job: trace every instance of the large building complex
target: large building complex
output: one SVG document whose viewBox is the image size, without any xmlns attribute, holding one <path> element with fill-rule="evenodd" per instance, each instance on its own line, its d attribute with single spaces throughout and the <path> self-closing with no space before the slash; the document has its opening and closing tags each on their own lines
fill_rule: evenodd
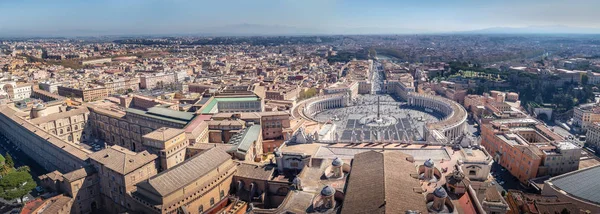
<svg viewBox="0 0 600 214">
<path fill-rule="evenodd" d="M 176 81 L 176 75 L 173 73 L 160 73 L 158 74 L 141 76 L 140 79 L 140 88 L 145 89 L 154 89 L 158 87 L 160 87 L 161 88 L 173 83 Z"/>
<path fill-rule="evenodd" d="M 12 100 L 22 100 L 31 96 L 32 92 L 32 85 L 30 84 L 18 84 L 15 82 L 0 82 L 0 96 L 4 96 Z"/>
<path fill-rule="evenodd" d="M 574 145 L 570 142 L 564 140 L 561 136 L 554 133 L 537 120 L 529 118 L 520 118 L 516 119 L 510 119 L 496 120 L 481 126 L 482 137 L 481 144 L 487 148 L 495 161 L 504 167 L 521 182 L 525 184 L 529 182 L 530 179 L 546 175 L 557 175 L 573 171 L 578 169 L 581 152 L 581 148 Z"/>
<path fill-rule="evenodd" d="M 70 98 L 78 98 L 85 102 L 97 100 L 105 98 L 109 95 L 109 90 L 106 88 L 101 86 L 93 87 L 75 87 L 57 86 L 58 90 L 57 90 L 59 95 Z"/>
<path fill-rule="evenodd" d="M 600 122 L 600 107 L 595 103 L 590 103 L 592 104 L 587 104 L 578 106 L 573 109 L 573 125 L 574 125 L 580 128 L 582 132 L 583 132 L 587 131 L 588 127 L 594 123 Z"/>
<path fill-rule="evenodd" d="M 466 36 L 429 35 L 335 36 L 318 35 L 297 37 L 193 37 L 94 39 L 30 39 L 0 41 L 0 149 L 13 157 L 14 167 L 4 163 L 0 183 L 7 184 L 11 173 L 36 175 L 35 184 L 16 182 L 17 190 L 30 186 L 41 193 L 26 195 L 21 213 L 162 213 L 168 214 L 319 213 L 404 213 L 415 214 L 594 213 L 599 212 L 595 180 L 600 162 L 593 150 L 600 147 L 600 114 L 594 101 L 600 76 L 594 73 L 600 66 L 598 48 L 585 38 L 540 37 Z M 0 194 L 8 195 L 14 189 L 0 188 Z M 587 131 L 587 145 L 583 141 L 580 131 Z M 526 193 L 512 190 L 530 185 Z M 1 211 L 20 205 L 7 203 Z"/>
<path fill-rule="evenodd" d="M 243 96 L 217 96 L 210 99 L 201 109 L 201 113 L 206 114 L 222 113 L 237 112 L 260 112 L 264 111 L 264 101 L 260 98 L 256 96 Z"/>
<path fill-rule="evenodd" d="M 85 161 L 92 152 L 84 148 L 76 143 L 61 139 L 59 136 L 66 136 L 59 133 L 54 135 L 51 130 L 47 130 L 39 126 L 24 118 L 28 115 L 13 107 L 7 106 L 0 106 L 0 132 L 27 154 L 34 160 L 48 171 L 52 171 L 57 170 L 63 173 L 67 173 L 80 168 L 86 165 Z M 49 115 L 46 117 L 53 117 L 53 115 Z"/>
<path fill-rule="evenodd" d="M 162 172 L 136 185 L 138 189 L 131 195 L 136 200 L 139 212 L 150 213 L 173 213 L 182 212 L 201 213 L 215 211 L 227 204 L 228 198 L 226 197 L 230 191 L 232 177 L 236 171 L 236 164 L 231 160 L 231 156 L 225 152 L 226 147 L 215 147 L 209 149 L 200 155 L 195 156 L 173 168 Z"/>
</svg>

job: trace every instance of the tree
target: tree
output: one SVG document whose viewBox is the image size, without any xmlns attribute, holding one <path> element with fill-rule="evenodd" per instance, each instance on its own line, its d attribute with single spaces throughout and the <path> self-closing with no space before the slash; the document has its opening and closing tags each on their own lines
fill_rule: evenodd
<svg viewBox="0 0 600 214">
<path fill-rule="evenodd" d="M 9 154 L 7 154 L 5 163 L 9 168 L 13 168 L 14 166 L 14 162 L 12 156 Z"/>
<path fill-rule="evenodd" d="M 10 200 L 17 198 L 21 198 L 35 188 L 37 184 L 35 182 L 29 173 L 25 171 L 15 171 L 8 174 L 0 179 L 0 189 L 3 190 L 0 194 L 0 198 L 1 197 L 5 199 Z"/>
<path fill-rule="evenodd" d="M 582 86 L 583 85 L 587 85 L 589 80 L 589 76 L 588 78 L 587 74 L 582 74 L 581 79 Z"/>
<path fill-rule="evenodd" d="M 3 164 L 5 165 L 0 166 L 0 177 L 3 176 L 7 175 L 8 174 L 13 171 L 13 168 L 8 166 L 9 165 Z"/>
<path fill-rule="evenodd" d="M 16 169 L 17 172 L 28 172 L 29 174 L 30 170 L 30 167 L 28 166 L 22 166 Z"/>
<path fill-rule="evenodd" d="M 301 91 L 299 94 L 299 100 L 307 99 L 312 97 L 316 95 L 317 95 L 318 92 L 316 88 L 310 88 L 305 91 Z"/>
</svg>

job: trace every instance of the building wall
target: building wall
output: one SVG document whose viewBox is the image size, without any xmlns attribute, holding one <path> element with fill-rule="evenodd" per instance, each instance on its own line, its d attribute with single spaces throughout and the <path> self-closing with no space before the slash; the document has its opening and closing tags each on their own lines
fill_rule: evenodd
<svg viewBox="0 0 600 214">
<path fill-rule="evenodd" d="M 132 209 L 133 203 L 131 200 L 130 194 L 135 188 L 135 184 L 148 179 L 152 176 L 157 174 L 156 163 L 153 161 L 129 173 L 124 175 L 107 168 L 102 164 L 91 159 L 91 164 L 96 168 L 99 178 L 100 193 L 102 196 L 102 203 L 103 208 L 112 213 L 128 211 L 128 209 Z"/>
<path fill-rule="evenodd" d="M 581 154 L 581 148 L 576 148 L 578 149 L 561 150 L 560 153 L 549 155 L 544 155 L 543 160 L 543 165 L 548 169 L 548 175 L 554 176 L 562 174 L 573 171 L 578 170 L 579 166 L 579 161 Z"/>
<path fill-rule="evenodd" d="M 161 74 L 154 76 L 144 76 L 140 77 L 140 88 L 145 89 L 152 89 L 156 88 L 159 84 L 159 82 L 161 82 L 166 85 L 167 84 L 174 83 L 175 81 L 175 75 L 172 73 L 168 74 Z"/>
<path fill-rule="evenodd" d="M 32 91 L 32 86 L 27 84 L 25 85 L 19 85 L 14 82 L 0 82 L 0 94 L 7 94 L 10 99 L 15 100 L 20 100 L 31 97 Z"/>
<path fill-rule="evenodd" d="M 199 176 L 197 180 L 180 189 L 177 190 L 170 194 L 163 197 L 152 194 L 138 187 L 138 192 L 144 196 L 157 201 L 162 201 L 162 205 L 163 209 L 159 211 L 148 207 L 144 203 L 143 199 L 136 198 L 138 211 L 146 213 L 175 213 L 181 206 L 185 206 L 189 212 L 194 214 L 201 213 L 199 210 L 206 211 L 222 200 L 227 200 L 226 196 L 229 194 L 233 175 L 236 170 L 235 164 L 232 160 L 228 160 L 215 169 L 204 175 Z"/>
<path fill-rule="evenodd" d="M 31 97 L 32 92 L 32 88 L 31 85 L 25 85 L 21 86 L 17 85 L 18 86 L 14 88 L 14 95 L 13 100 L 20 100 L 25 99 Z"/>
<path fill-rule="evenodd" d="M 289 128 L 290 128 L 290 115 L 279 115 L 275 116 L 262 116 L 261 119 L 261 123 L 262 129 L 263 139 L 268 140 L 279 140 L 284 139 L 284 135 L 283 130 Z"/>
<path fill-rule="evenodd" d="M 120 80 L 112 82 L 105 83 L 99 84 L 103 86 L 107 89 L 108 94 L 115 94 L 121 91 L 128 91 L 126 90 L 130 89 L 133 91 L 137 91 L 139 90 L 140 78 L 132 78 L 130 79 Z"/>
<path fill-rule="evenodd" d="M 266 99 L 277 100 L 295 100 L 298 95 L 298 93 L 299 89 L 297 88 L 292 90 L 286 91 L 269 91 L 265 92 L 265 95 Z"/>
<path fill-rule="evenodd" d="M 371 83 L 365 81 L 361 81 L 359 84 L 358 90 L 358 94 L 367 94 L 371 93 L 371 89 L 372 89 Z"/>
<path fill-rule="evenodd" d="M 109 145 L 118 145 L 122 147 L 127 148 L 132 151 L 138 152 L 144 150 L 144 146 L 142 144 L 142 136 L 154 130 L 149 128 L 140 126 L 139 124 L 131 123 L 124 118 L 123 115 L 116 115 L 106 114 L 102 112 L 96 111 L 92 108 L 89 116 L 91 132 L 93 133 L 94 137 L 105 141 Z"/>
<path fill-rule="evenodd" d="M 575 107 L 574 109 L 573 116 L 573 124 L 581 127 L 583 131 L 587 130 L 589 125 L 593 123 L 600 122 L 600 114 L 596 114 L 591 110 L 584 109 L 579 107 Z"/>
<path fill-rule="evenodd" d="M 94 207 L 96 209 L 100 208 L 101 203 L 100 196 L 100 188 L 99 179 L 96 173 L 73 181 L 66 180 L 62 185 L 64 193 L 73 198 L 73 204 L 71 208 L 71 213 L 91 213 L 95 210 L 91 209 Z"/>
<path fill-rule="evenodd" d="M 531 155 L 527 150 L 526 146 L 511 146 L 498 137 L 491 124 L 484 124 L 482 127 L 482 138 L 481 143 L 489 152 L 496 162 L 507 169 L 511 174 L 519 179 L 522 183 L 526 183 L 529 179 L 537 177 L 538 171 L 542 161 L 542 158 L 536 155 Z"/>
<path fill-rule="evenodd" d="M 554 145 L 548 142 L 560 145 L 554 138 L 549 139 L 535 129 L 537 126 L 528 125 L 532 129 L 522 130 L 510 130 L 511 124 L 504 124 L 502 128 L 496 127 L 492 124 L 485 124 L 481 126 L 482 138 L 481 144 L 486 147 L 496 162 L 507 169 L 512 175 L 516 177 L 523 183 L 527 183 L 529 179 L 546 175 L 557 175 L 572 171 L 578 168 L 581 149 L 577 148 L 570 149 L 560 148 L 556 149 Z M 513 145 L 506 142 L 500 137 L 509 138 L 507 132 L 517 136 L 515 140 L 521 140 L 524 144 Z M 530 143 L 546 143 L 548 148 L 540 148 Z M 525 124 L 512 124 L 512 126 L 528 126 Z"/>
<path fill-rule="evenodd" d="M 89 112 L 84 113 L 64 118 L 60 118 L 46 122 L 38 124 L 41 128 L 56 135 L 63 140 L 70 142 L 77 143 L 88 138 L 88 137 L 84 131 L 87 127 L 87 120 Z"/>
<path fill-rule="evenodd" d="M 594 146 L 595 147 L 600 147 L 600 124 L 596 123 L 592 123 L 588 128 L 586 135 L 586 143 Z"/>
<path fill-rule="evenodd" d="M 51 134 L 23 119 L 19 119 L 16 121 L 11 118 L 15 112 L 4 109 L 0 111 L 0 132 L 9 139 L 11 143 L 17 146 L 28 156 L 44 168 L 49 171 L 57 170 L 63 173 L 69 172 L 81 168 L 85 165 L 85 161 L 88 157 L 83 157 L 86 152 L 76 149 L 71 151 L 80 155 L 72 154 L 58 145 L 66 144 L 66 142 L 62 142 L 57 138 L 39 136 L 42 135 L 48 135 Z M 73 147 L 73 145 L 68 145 L 69 149 Z M 55 143 L 49 142 L 49 140 L 55 141 Z"/>
<path fill-rule="evenodd" d="M 144 145 L 148 150 L 151 153 L 155 154 L 159 156 L 159 167 L 160 171 L 164 171 L 177 165 L 185 160 L 185 155 L 186 149 L 189 144 L 186 137 L 185 133 L 181 133 L 175 137 L 166 141 L 161 142 L 151 139 L 144 138 Z M 155 145 L 162 145 L 159 147 L 153 146 Z"/>
<path fill-rule="evenodd" d="M 56 93 L 58 90 L 59 83 L 40 83 L 39 86 L 39 88 L 45 91 L 52 93 Z"/>
<path fill-rule="evenodd" d="M 58 94 L 61 96 L 68 97 L 81 98 L 84 102 L 98 100 L 103 98 L 108 97 L 108 91 L 106 88 L 102 87 L 103 88 L 83 89 L 71 88 L 62 86 L 58 86 Z"/>
</svg>

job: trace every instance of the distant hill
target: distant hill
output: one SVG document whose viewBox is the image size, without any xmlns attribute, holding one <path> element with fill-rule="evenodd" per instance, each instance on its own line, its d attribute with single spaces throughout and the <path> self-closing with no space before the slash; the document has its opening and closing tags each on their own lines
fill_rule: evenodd
<svg viewBox="0 0 600 214">
<path fill-rule="evenodd" d="M 394 28 L 368 27 L 358 27 L 354 28 L 344 27 L 328 27 L 326 28 L 322 27 L 308 28 L 277 25 L 244 24 L 239 24 L 237 25 L 230 25 L 206 28 L 200 30 L 198 34 L 201 35 L 235 36 L 278 35 L 324 35 L 347 34 L 359 35 L 366 34 L 413 34 L 430 33 L 430 31 L 414 29 Z"/>
<path fill-rule="evenodd" d="M 600 34 L 600 28 L 585 28 L 556 25 L 554 26 L 533 26 L 517 28 L 507 27 L 500 27 L 488 28 L 477 30 L 457 32 L 455 33 L 464 34 Z"/>
<path fill-rule="evenodd" d="M 222 36 L 250 36 L 283 35 L 296 35 L 319 34 L 325 34 L 320 29 L 304 28 L 286 26 L 278 25 L 267 25 L 253 24 L 243 23 L 245 24 L 228 25 L 215 27 L 211 27 L 203 28 L 197 31 L 197 35 Z"/>
</svg>

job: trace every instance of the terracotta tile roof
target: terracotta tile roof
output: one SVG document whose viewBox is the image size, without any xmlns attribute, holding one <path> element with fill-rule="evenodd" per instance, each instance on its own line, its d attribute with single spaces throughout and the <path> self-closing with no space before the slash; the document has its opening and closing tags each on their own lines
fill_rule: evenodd
<svg viewBox="0 0 600 214">
<path fill-rule="evenodd" d="M 146 151 L 136 153 L 119 146 L 115 145 L 111 147 L 97 152 L 90 155 L 90 159 L 94 160 L 102 164 L 106 167 L 118 173 L 122 174 L 126 174 L 155 160 L 157 156 Z"/>
<path fill-rule="evenodd" d="M 72 203 L 72 198 L 65 196 L 61 195 L 56 198 L 49 199 L 47 200 L 51 200 L 49 205 L 40 213 L 42 214 L 55 214 L 60 212 L 68 203 Z M 67 210 L 62 210 L 65 211 Z"/>
<path fill-rule="evenodd" d="M 208 124 L 206 121 L 194 119 L 185 129 L 186 135 L 188 139 L 195 139 L 200 136 L 200 134 L 204 131 L 208 129 Z"/>
<path fill-rule="evenodd" d="M 49 173 L 42 175 L 38 177 L 40 180 L 48 178 L 48 179 L 53 180 L 57 180 L 62 181 L 63 179 L 63 174 L 56 170 Z"/>
<path fill-rule="evenodd" d="M 72 116 L 89 113 L 89 112 L 88 108 L 80 108 L 76 109 L 70 110 L 69 111 L 51 114 L 47 116 L 37 118 L 33 119 L 29 122 L 36 125 L 48 122 L 58 120 L 56 119 L 68 118 Z"/>
<path fill-rule="evenodd" d="M 417 210 L 421 212 L 427 212 L 424 195 L 419 191 L 422 191 L 418 180 L 410 176 L 417 172 L 414 164 L 405 159 L 410 156 L 398 151 L 389 151 L 383 152 L 369 151 L 362 153 L 356 154 L 352 164 L 352 170 L 349 176 L 345 199 L 341 213 L 403 213 L 409 210 Z"/>
<path fill-rule="evenodd" d="M 44 204 L 44 200 L 40 199 L 42 198 L 37 198 L 34 200 L 28 201 L 22 208 L 20 213 L 28 214 L 31 213 L 39 208 Z"/>
<path fill-rule="evenodd" d="M 460 208 L 464 214 L 477 214 L 477 213 L 474 206 L 475 206 L 469 194 L 463 194 L 458 200 L 458 204 L 460 204 Z"/>
<path fill-rule="evenodd" d="M 183 129 L 179 129 L 163 127 L 158 129 L 143 136 L 143 138 L 151 139 L 154 140 L 163 141 L 163 142 L 171 139 L 183 133 L 184 131 Z"/>
<path fill-rule="evenodd" d="M 240 163 L 237 168 L 237 173 L 236 171 L 235 176 L 259 180 L 270 180 L 273 175 L 274 170 L 275 168 L 271 166 L 263 165 L 257 165 L 246 163 Z"/>
<path fill-rule="evenodd" d="M 223 147 L 217 146 L 193 157 L 174 167 L 160 173 L 143 182 L 137 184 L 137 187 L 145 190 L 158 196 L 166 196 L 175 191 L 195 181 L 218 167 L 227 161 L 231 160 L 231 156 L 225 152 L 229 147 Z"/>
<path fill-rule="evenodd" d="M 95 168 L 91 166 L 88 165 L 88 166 L 73 171 L 65 174 L 62 176 L 66 179 L 70 181 L 73 181 L 87 177 L 87 176 L 92 174 L 95 173 Z"/>
</svg>

